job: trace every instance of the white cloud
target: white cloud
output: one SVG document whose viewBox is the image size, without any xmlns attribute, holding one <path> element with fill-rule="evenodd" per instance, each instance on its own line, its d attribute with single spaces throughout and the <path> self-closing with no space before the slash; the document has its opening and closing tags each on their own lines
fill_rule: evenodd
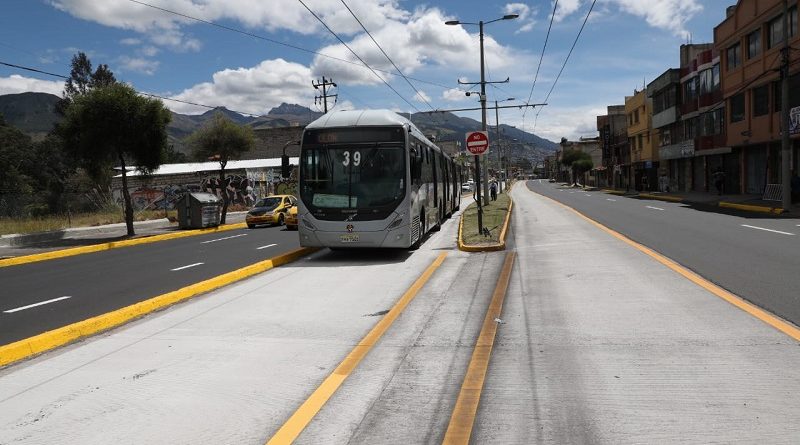
<svg viewBox="0 0 800 445">
<path fill-rule="evenodd" d="M 703 7 L 697 0 L 613 0 L 620 5 L 621 10 L 633 15 L 644 18 L 650 26 L 671 31 L 674 35 L 682 37 L 686 35 L 685 23 L 697 14 L 702 11 Z"/>
<path fill-rule="evenodd" d="M 560 0 L 557 7 L 554 20 L 556 22 L 560 22 L 577 11 L 581 6 L 583 2 L 582 0 Z"/>
<path fill-rule="evenodd" d="M 159 66 L 160 62 L 143 58 L 122 56 L 117 59 L 117 61 L 122 70 L 137 72 L 148 75 L 153 75 Z"/>
<path fill-rule="evenodd" d="M 464 101 L 468 98 L 465 94 L 464 90 L 454 88 L 443 91 L 442 98 L 447 101 L 455 102 Z"/>
<path fill-rule="evenodd" d="M 504 14 L 519 14 L 517 21 L 522 23 L 515 33 L 517 34 L 531 31 L 534 27 L 536 22 L 533 17 L 537 11 L 533 10 L 533 15 L 531 9 L 526 3 L 509 3 L 503 7 Z"/>
<path fill-rule="evenodd" d="M 205 82 L 194 86 L 176 95 L 168 95 L 177 99 L 213 106 L 224 106 L 232 110 L 254 114 L 263 114 L 284 102 L 312 106 L 315 89 L 309 87 L 312 77 L 310 69 L 303 65 L 286 61 L 282 59 L 264 60 L 253 68 L 226 69 L 215 73 L 211 82 Z M 206 112 L 205 108 L 165 100 L 165 104 L 174 111 L 181 113 L 196 114 Z"/>
<path fill-rule="evenodd" d="M 450 26 L 443 24 L 447 19 L 441 11 L 435 8 L 417 10 L 406 22 L 390 21 L 380 28 L 371 32 L 381 46 L 407 76 L 428 64 L 452 67 L 459 67 L 459 71 L 475 72 L 479 69 L 478 58 L 479 37 L 476 29 L 468 29 L 463 26 Z M 362 66 L 356 57 L 341 44 L 327 46 L 320 50 L 324 54 L 347 60 L 354 64 L 347 64 L 326 57 L 316 56 L 312 64 L 312 72 L 320 75 L 324 73 L 332 77 L 338 82 L 353 84 L 380 84 L 380 78 Z M 527 56 L 525 52 L 501 45 L 488 34 L 484 41 L 487 66 L 499 71 L 518 65 Z M 394 68 L 367 35 L 361 33 L 347 43 L 372 68 L 394 72 Z M 378 72 L 380 76 L 388 81 L 388 75 Z"/>
<path fill-rule="evenodd" d="M 120 40 L 121 45 L 133 46 L 141 44 L 143 42 L 139 39 L 133 38 L 127 38 Z"/>
<path fill-rule="evenodd" d="M 534 110 L 528 113 L 523 124 L 521 113 L 516 117 L 510 117 L 508 123 L 528 132 L 532 132 L 539 136 L 555 142 L 559 142 L 562 136 L 575 141 L 580 137 L 593 137 L 598 135 L 596 128 L 596 116 L 607 114 L 607 105 L 590 104 L 585 106 L 561 107 L 553 107 L 549 106 L 543 109 L 537 121 Z M 534 130 L 534 121 L 536 125 Z"/>
<path fill-rule="evenodd" d="M 39 92 L 48 93 L 60 96 L 63 91 L 64 85 L 64 81 L 49 81 L 25 77 L 18 75 L 11 75 L 8 77 L 0 77 L 0 95 L 9 94 L 14 94 L 26 92 Z"/>
<path fill-rule="evenodd" d="M 139 53 L 147 57 L 153 57 L 157 55 L 160 51 L 159 49 L 153 46 L 145 46 L 145 47 L 140 48 Z"/>
<path fill-rule="evenodd" d="M 420 89 L 414 96 L 414 100 L 421 103 L 428 102 L 428 104 L 431 100 L 430 96 Z"/>
</svg>

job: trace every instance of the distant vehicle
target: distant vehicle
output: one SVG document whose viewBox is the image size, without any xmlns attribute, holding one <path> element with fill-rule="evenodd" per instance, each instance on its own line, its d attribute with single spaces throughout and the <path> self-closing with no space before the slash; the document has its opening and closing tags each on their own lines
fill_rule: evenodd
<svg viewBox="0 0 800 445">
<path fill-rule="evenodd" d="M 473 187 L 475 186 L 471 183 L 463 183 L 461 187 L 462 192 L 469 192 L 473 191 Z"/>
<path fill-rule="evenodd" d="M 299 232 L 301 245 L 337 248 L 406 248 L 419 246 L 428 231 L 435 230 L 459 207 L 462 172 L 451 158 L 427 138 L 412 122 L 390 110 L 350 110 L 329 113 L 309 124 L 302 134 L 299 176 Z"/>
<path fill-rule="evenodd" d="M 551 178 L 547 181 L 550 183 L 555 183 L 556 181 L 556 179 L 555 178 Z"/>
<path fill-rule="evenodd" d="M 288 230 L 298 230 L 298 206 L 294 205 L 286 212 L 284 221 L 285 225 Z"/>
<path fill-rule="evenodd" d="M 286 215 L 290 208 L 297 205 L 296 197 L 289 195 L 272 195 L 258 200 L 250 211 L 246 214 L 245 221 L 248 228 L 253 228 L 259 225 L 283 225 L 285 221 Z"/>
</svg>

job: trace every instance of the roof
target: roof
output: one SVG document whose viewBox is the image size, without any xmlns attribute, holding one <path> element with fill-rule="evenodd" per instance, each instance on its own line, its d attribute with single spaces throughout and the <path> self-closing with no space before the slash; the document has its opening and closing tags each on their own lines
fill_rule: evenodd
<svg viewBox="0 0 800 445">
<path fill-rule="evenodd" d="M 357 126 L 407 125 L 413 125 L 409 120 L 390 110 L 382 109 L 384 110 L 356 110 L 334 111 L 326 114 L 309 124 L 306 128 L 310 129 L 340 127 Z"/>
<path fill-rule="evenodd" d="M 150 176 L 157 176 L 181 174 L 210 171 L 220 171 L 220 164 L 216 161 L 210 161 L 208 162 L 186 163 L 164 164 L 152 172 Z M 272 158 L 270 159 L 239 160 L 229 161 L 224 169 L 228 170 L 251 169 L 264 168 L 273 168 L 281 166 L 281 158 Z M 128 176 L 139 176 L 144 175 L 135 167 L 128 167 Z M 298 165 L 299 161 L 299 157 L 292 157 L 289 164 Z M 114 176 L 121 177 L 121 174 Z"/>
</svg>

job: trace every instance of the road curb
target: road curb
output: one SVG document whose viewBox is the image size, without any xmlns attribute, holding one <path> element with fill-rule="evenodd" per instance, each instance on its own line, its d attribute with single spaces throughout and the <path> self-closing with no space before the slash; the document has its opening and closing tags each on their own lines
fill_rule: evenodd
<svg viewBox="0 0 800 445">
<path fill-rule="evenodd" d="M 647 194 L 643 194 L 641 193 L 637 195 L 640 198 L 648 199 L 665 201 L 672 202 L 684 202 L 684 199 L 676 196 L 659 195 Z"/>
<path fill-rule="evenodd" d="M 626 193 L 627 192 L 614 190 L 608 189 L 604 189 L 600 191 L 607 193 L 619 196 L 624 196 Z"/>
<path fill-rule="evenodd" d="M 785 211 L 783 208 L 769 207 L 754 205 L 741 204 L 723 201 L 718 202 L 718 207 L 729 208 L 753 212 L 764 213 L 777 214 L 781 214 Z"/>
<path fill-rule="evenodd" d="M 190 285 L 108 313 L 97 316 L 21 340 L 0 347 L 0 368 L 85 338 L 114 328 L 153 312 L 252 276 L 291 262 L 319 250 L 314 248 L 300 248 L 285 254 L 241 268 L 237 270 Z"/>
<path fill-rule="evenodd" d="M 499 243 L 497 243 L 486 245 L 472 245 L 464 244 L 462 240 L 463 219 L 464 215 L 462 212 L 459 224 L 458 235 L 458 246 L 459 250 L 469 252 L 477 252 L 498 251 L 505 250 L 506 246 L 506 241 L 505 241 L 513 207 L 513 200 L 509 195 L 509 206 L 502 230 L 501 231 L 499 239 Z"/>
<path fill-rule="evenodd" d="M 167 240 L 218 232 L 222 232 L 246 227 L 246 223 L 234 223 L 207 229 L 203 229 L 156 235 L 133 239 L 103 243 L 94 245 L 78 247 L 42 253 L 9 258 L 0 260 L 0 268 L 5 267 L 42 261 L 113 249 L 118 248 L 144 244 Z"/>
</svg>

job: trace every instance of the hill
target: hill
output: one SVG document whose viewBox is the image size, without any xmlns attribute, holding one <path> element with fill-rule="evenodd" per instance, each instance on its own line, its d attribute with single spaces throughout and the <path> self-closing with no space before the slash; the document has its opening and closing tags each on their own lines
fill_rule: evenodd
<svg viewBox="0 0 800 445">
<path fill-rule="evenodd" d="M 17 128 L 35 139 L 41 138 L 53 129 L 54 125 L 59 121 L 60 117 L 55 111 L 55 105 L 61 98 L 51 94 L 43 93 L 27 92 L 18 94 L 0 95 L 0 112 L 8 124 Z"/>
<path fill-rule="evenodd" d="M 214 113 L 220 112 L 238 124 L 251 126 L 255 129 L 305 125 L 323 115 L 300 105 L 283 103 L 264 116 L 255 117 L 245 116 L 222 107 L 217 108 L 198 115 L 186 115 L 172 112 L 172 120 L 167 129 L 169 141 L 179 152 L 188 153 L 182 141 L 213 117 Z M 45 93 L 20 93 L 22 94 L 0 95 L 0 111 L 4 116 L 7 123 L 34 137 L 41 137 L 52 129 L 54 124 L 60 119 L 54 108 L 60 97 Z M 443 113 L 415 113 L 409 117 L 425 134 L 435 136 L 438 141 L 464 141 L 465 133 L 481 129 L 481 123 L 471 118 L 461 117 L 448 112 Z M 500 128 L 504 145 L 510 148 L 513 157 L 539 158 L 541 154 L 554 151 L 558 147 L 557 143 L 544 139 L 511 126 L 501 124 Z"/>
</svg>

